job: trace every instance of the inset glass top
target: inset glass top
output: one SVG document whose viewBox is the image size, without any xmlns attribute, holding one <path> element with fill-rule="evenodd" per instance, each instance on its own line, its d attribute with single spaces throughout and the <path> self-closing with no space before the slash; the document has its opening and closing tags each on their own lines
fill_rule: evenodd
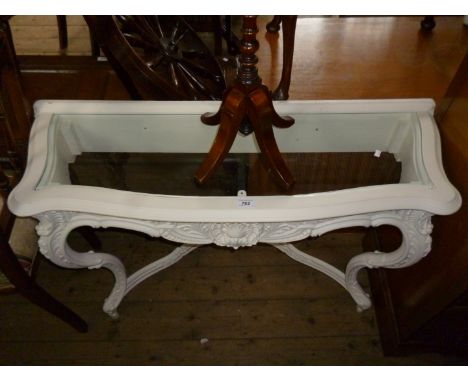
<svg viewBox="0 0 468 382">
<path fill-rule="evenodd" d="M 234 196 L 240 190 L 245 190 L 250 195 L 306 194 L 366 186 L 394 183 L 427 183 L 427 178 L 418 143 L 421 139 L 420 127 L 416 113 L 403 112 L 399 113 L 305 113 L 291 114 L 296 123 L 288 129 L 273 129 L 280 150 L 296 181 L 295 186 L 287 192 L 281 189 L 266 172 L 253 134 L 243 137 L 239 132 L 229 155 L 213 177 L 202 187 L 195 184 L 193 176 L 209 150 L 218 127 L 204 125 L 200 120 L 200 114 L 57 114 L 52 117 L 48 130 L 46 165 L 36 189 L 59 184 L 75 184 L 155 194 L 203 196 Z"/>
</svg>

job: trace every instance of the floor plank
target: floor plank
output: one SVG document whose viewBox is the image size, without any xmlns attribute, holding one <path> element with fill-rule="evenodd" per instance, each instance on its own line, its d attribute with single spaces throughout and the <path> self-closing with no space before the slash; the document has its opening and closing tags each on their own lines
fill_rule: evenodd
<svg viewBox="0 0 468 382">
<path fill-rule="evenodd" d="M 378 355 L 379 347 L 377 337 L 330 337 L 262 339 L 253 338 L 242 340 L 235 339 L 209 340 L 206 345 L 202 345 L 199 340 L 169 341 L 92 341 L 76 343 L 68 341 L 35 343 L 35 347 L 42 349 L 36 357 L 31 357 L 29 343 L 15 343 L 17 358 L 12 359 L 11 354 L 7 355 L 13 364 L 20 365 L 185 365 L 293 365 L 381 365 L 381 360 Z M 386 361 L 387 365 L 442 365 L 453 364 L 453 359 L 436 354 L 427 354 L 415 359 L 388 357 Z"/>
</svg>

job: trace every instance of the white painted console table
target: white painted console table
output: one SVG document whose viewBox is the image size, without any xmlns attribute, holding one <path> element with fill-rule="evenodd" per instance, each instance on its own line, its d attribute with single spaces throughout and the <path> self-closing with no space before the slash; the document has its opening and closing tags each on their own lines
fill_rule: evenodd
<svg viewBox="0 0 468 382">
<path fill-rule="evenodd" d="M 56 264 L 68 268 L 107 268 L 115 275 L 115 284 L 102 309 L 112 317 L 118 317 L 117 309 L 124 296 L 143 280 L 178 261 L 199 246 L 212 243 L 235 248 L 263 243 L 269 243 L 295 260 L 325 273 L 346 288 L 361 310 L 371 307 L 370 299 L 357 282 L 357 273 L 364 267 L 402 268 L 412 265 L 425 256 L 431 249 L 431 215 L 436 214 L 452 214 L 462 205 L 460 195 L 447 179 L 442 168 L 439 135 L 433 117 L 433 100 L 414 100 L 324 101 L 289 101 L 275 103 L 278 113 L 294 116 L 296 124 L 288 130 L 275 129 L 275 135 L 281 152 L 390 152 L 402 165 L 400 184 L 381 185 L 299 195 L 249 196 L 241 190 L 237 196 L 181 196 L 153 194 L 71 184 L 68 165 L 84 152 L 207 153 L 217 129 L 202 124 L 199 117 L 202 113 L 217 110 L 220 102 L 66 101 L 40 101 L 35 104 L 35 121 L 31 130 L 27 168 L 21 181 L 9 196 L 8 206 L 17 216 L 33 216 L 39 220 L 38 228 L 40 252 Z M 77 253 L 67 245 L 67 235 L 79 226 L 104 227 L 117 227 L 141 232 L 183 244 L 171 253 L 127 277 L 125 267 L 117 257 L 104 253 Z M 318 236 L 336 229 L 355 226 L 377 226 L 385 224 L 394 226 L 401 230 L 403 239 L 400 247 L 392 253 L 365 253 L 351 258 L 344 272 L 295 248 L 291 243 L 312 236 Z M 242 153 L 258 153 L 254 137 L 237 137 L 231 152 Z"/>
</svg>

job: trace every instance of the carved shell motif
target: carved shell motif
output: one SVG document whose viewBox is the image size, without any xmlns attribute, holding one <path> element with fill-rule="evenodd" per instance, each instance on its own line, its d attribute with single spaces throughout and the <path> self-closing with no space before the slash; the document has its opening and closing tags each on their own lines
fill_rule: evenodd
<svg viewBox="0 0 468 382">
<path fill-rule="evenodd" d="M 256 244 L 261 236 L 264 225 L 257 223 L 232 223 L 228 224 L 222 223 L 214 223 L 210 224 L 202 224 L 201 230 L 212 238 L 213 243 L 220 246 L 227 246 L 236 249 L 243 246 L 252 246 Z"/>
</svg>

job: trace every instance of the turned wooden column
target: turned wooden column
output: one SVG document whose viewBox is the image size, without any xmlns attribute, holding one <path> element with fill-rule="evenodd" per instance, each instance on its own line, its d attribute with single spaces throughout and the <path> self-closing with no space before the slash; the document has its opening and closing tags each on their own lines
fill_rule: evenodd
<svg viewBox="0 0 468 382">
<path fill-rule="evenodd" d="M 261 152 L 262 163 L 275 181 L 283 188 L 287 190 L 291 188 L 295 181 L 280 153 L 274 137 L 272 126 L 283 128 L 290 127 L 294 122 L 293 118 L 279 116 L 274 109 L 270 90 L 263 84 L 259 76 L 257 66 L 258 59 L 255 53 L 259 47 L 256 37 L 257 30 L 256 16 L 244 16 L 242 31 L 243 36 L 240 47 L 241 54 L 239 59 L 240 65 L 235 83 L 224 92 L 223 101 L 217 113 L 205 113 L 201 118 L 202 122 L 209 125 L 219 125 L 218 132 L 211 148 L 202 164 L 195 175 L 196 183 L 203 184 L 213 174 L 229 152 L 236 136 L 239 131 L 245 135 L 253 132 Z"/>
</svg>

